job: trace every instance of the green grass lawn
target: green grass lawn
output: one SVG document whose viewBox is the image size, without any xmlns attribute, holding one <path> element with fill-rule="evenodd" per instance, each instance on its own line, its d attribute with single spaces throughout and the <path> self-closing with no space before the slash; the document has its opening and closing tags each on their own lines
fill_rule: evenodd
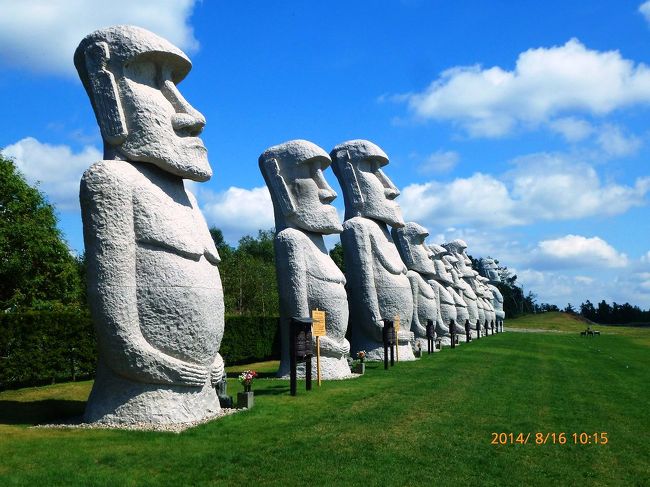
<svg viewBox="0 0 650 487">
<path fill-rule="evenodd" d="M 92 383 L 88 382 L 0 392 L 0 485 L 364 485 L 649 485 L 650 423 L 648 419 L 650 355 L 648 345 L 626 334 L 605 334 L 590 340 L 572 333 L 503 333 L 428 356 L 415 363 L 400 363 L 387 373 L 380 364 L 368 364 L 366 376 L 354 380 L 329 382 L 307 394 L 301 382 L 298 397 L 290 397 L 288 381 L 260 379 L 254 384 L 256 408 L 176 434 L 106 430 L 31 429 L 27 426 L 68 414 L 80 414 Z M 606 432 L 609 440 L 606 445 L 543 444 L 490 445 L 493 432 L 517 433 Z M 230 393 L 238 391 L 235 375 L 246 366 L 229 368 Z M 278 362 L 259 365 L 260 370 L 270 374 Z"/>
</svg>

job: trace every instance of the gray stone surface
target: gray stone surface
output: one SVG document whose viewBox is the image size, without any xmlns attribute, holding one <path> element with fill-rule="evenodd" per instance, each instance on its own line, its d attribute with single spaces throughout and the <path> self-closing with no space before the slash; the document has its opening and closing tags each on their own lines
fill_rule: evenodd
<svg viewBox="0 0 650 487">
<path fill-rule="evenodd" d="M 455 299 L 451 289 L 453 285 L 453 278 L 449 272 L 451 266 L 442 259 L 448 254 L 448 251 L 439 245 L 431 245 L 430 249 L 433 255 L 432 258 L 434 265 L 434 273 L 430 275 L 429 283 L 435 291 L 437 295 L 442 322 L 436 325 L 437 336 L 446 337 L 450 336 L 450 324 L 452 321 L 457 322 L 458 316 Z M 449 342 L 445 341 L 443 343 L 447 344 Z"/>
<path fill-rule="evenodd" d="M 88 297 L 98 339 L 99 359 L 96 378 L 85 412 L 84 421 L 111 424 L 179 424 L 200 421 L 219 414 L 219 402 L 213 386 L 223 377 L 224 365 L 219 350 L 224 324 L 223 294 L 217 265 L 219 256 L 194 196 L 184 189 L 183 178 L 205 182 L 212 174 L 205 147 L 199 137 L 206 120 L 182 96 L 175 87 L 192 68 L 188 57 L 170 43 L 148 31 L 133 26 L 117 26 L 96 31 L 82 40 L 73 59 L 92 104 L 104 141 L 104 160 L 93 164 L 82 177 L 80 195 L 87 263 Z"/>
<path fill-rule="evenodd" d="M 345 220 L 341 237 L 345 257 L 348 295 L 350 306 L 351 345 L 353 353 L 362 350 L 367 351 L 367 360 L 383 360 L 382 332 L 384 319 L 392 319 L 396 316 L 400 316 L 399 354 L 400 360 L 415 360 L 412 349 L 413 335 L 411 328 L 413 313 L 413 299 L 406 266 L 402 262 L 387 226 L 400 227 L 404 224 L 399 206 L 395 201 L 399 191 L 381 169 L 389 163 L 385 153 L 373 143 L 365 140 L 353 140 L 338 145 L 330 153 L 333 169 L 343 191 L 345 203 Z"/>
<path fill-rule="evenodd" d="M 480 272 L 488 281 L 487 285 L 493 297 L 492 302 L 497 320 L 502 321 L 505 319 L 505 313 L 503 307 L 503 297 L 501 293 L 495 285 L 496 283 L 500 282 L 498 271 L 498 267 L 495 261 L 490 258 L 480 259 L 479 266 Z"/>
<path fill-rule="evenodd" d="M 443 320 L 440 310 L 438 289 L 428 282 L 436 272 L 435 266 L 432 259 L 433 253 L 425 243 L 425 239 L 429 234 L 425 228 L 414 222 L 407 222 L 403 228 L 394 227 L 391 232 L 395 243 L 402 259 L 408 269 L 407 277 L 410 281 L 414 305 L 411 329 L 414 334 L 414 345 L 416 352 L 418 342 L 421 349 L 427 350 L 427 339 L 426 332 L 428 320 L 432 320 L 435 325 L 441 325 Z"/>
<path fill-rule="evenodd" d="M 348 324 L 348 305 L 345 287 L 345 277 L 330 257 L 324 244 L 323 235 L 342 232 L 342 228 L 336 210 L 330 203 L 336 198 L 336 194 L 325 180 L 323 172 L 331 163 L 329 156 L 324 150 L 309 141 L 295 140 L 268 148 L 259 158 L 259 166 L 271 194 L 274 208 L 276 235 L 274 242 L 278 287 L 280 299 L 281 337 L 281 363 L 278 376 L 289 375 L 289 327 L 291 317 L 308 317 L 315 308 L 326 312 L 326 336 L 320 338 L 321 364 L 321 375 L 323 379 L 338 379 L 351 376 L 347 359 L 350 347 L 345 337 Z M 316 377 L 316 359 L 313 363 L 313 376 Z M 304 364 L 300 369 L 300 374 L 304 376 Z"/>
</svg>

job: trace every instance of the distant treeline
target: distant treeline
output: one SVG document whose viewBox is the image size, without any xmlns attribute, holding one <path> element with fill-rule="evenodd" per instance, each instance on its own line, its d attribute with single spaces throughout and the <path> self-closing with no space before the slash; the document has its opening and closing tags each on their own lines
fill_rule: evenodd
<svg viewBox="0 0 650 487">
<path fill-rule="evenodd" d="M 544 303 L 540 305 L 535 305 L 535 312 L 559 311 L 579 315 L 591 321 L 601 324 L 631 324 L 635 323 L 646 324 L 650 324 L 650 310 L 643 310 L 637 306 L 632 305 L 628 303 L 620 304 L 613 302 L 611 305 L 604 300 L 595 305 L 588 300 L 578 306 L 577 310 L 570 302 L 563 310 L 555 305 Z"/>
</svg>

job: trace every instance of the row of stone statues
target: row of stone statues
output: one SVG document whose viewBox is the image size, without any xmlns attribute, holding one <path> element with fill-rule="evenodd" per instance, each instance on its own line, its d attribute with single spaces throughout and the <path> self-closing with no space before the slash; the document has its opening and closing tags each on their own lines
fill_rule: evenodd
<svg viewBox="0 0 650 487">
<path fill-rule="evenodd" d="M 97 335 L 99 356 L 96 379 L 85 412 L 85 421 L 111 424 L 138 423 L 190 423 L 216 415 L 220 409 L 214 386 L 224 378 L 224 362 L 219 353 L 224 326 L 224 302 L 218 266 L 220 258 L 195 198 L 184 186 L 183 180 L 208 181 L 212 173 L 200 135 L 206 122 L 203 116 L 186 101 L 176 88 L 192 68 L 185 53 L 155 34 L 134 26 L 115 26 L 93 32 L 80 42 L 73 61 L 92 104 L 104 143 L 104 159 L 92 165 L 82 176 L 80 191 L 87 268 L 88 298 Z M 457 240 L 444 247 L 425 245 L 426 230 L 415 223 L 403 224 L 400 208 L 394 201 L 399 192 L 381 169 L 389 160 L 380 148 L 368 141 L 352 141 L 339 145 L 329 154 L 308 141 L 292 141 L 266 150 L 258 161 L 272 196 L 277 232 L 275 244 L 281 304 L 283 353 L 280 374 L 288 373 L 287 321 L 292 316 L 305 317 L 315 308 L 327 311 L 327 335 L 320 340 L 325 378 L 349 377 L 348 360 L 350 345 L 344 336 L 350 323 L 353 351 L 365 349 L 371 359 L 381 358 L 382 319 L 400 317 L 399 347 L 401 360 L 413 359 L 413 345 L 422 338 L 425 320 L 434 319 L 439 334 L 446 337 L 450 326 L 462 327 L 464 321 L 503 319 L 498 303 L 498 292 L 470 269 L 463 242 Z M 345 277 L 327 254 L 322 235 L 341 233 L 347 271 Z M 343 190 L 346 212 L 343 226 L 331 202 L 337 196 L 322 174 L 331 164 Z"/>
<path fill-rule="evenodd" d="M 350 352 L 365 351 L 368 360 L 384 360 L 383 334 L 384 319 L 400 319 L 397 344 L 400 360 L 415 360 L 414 349 L 427 347 L 427 321 L 432 321 L 439 336 L 449 344 L 450 330 L 464 337 L 468 325 L 475 335 L 487 326 L 503 320 L 503 298 L 495 286 L 473 269 L 463 240 L 456 240 L 443 246 L 426 244 L 427 230 L 415 222 L 404 223 L 399 205 L 394 201 L 400 192 L 382 170 L 390 160 L 377 145 L 365 140 L 352 140 L 336 146 L 329 154 L 308 140 L 294 140 L 267 149 L 259 158 L 259 166 L 271 194 L 276 224 L 275 251 L 280 304 L 282 340 L 282 357 L 279 376 L 289 373 L 289 324 L 293 317 L 309 317 L 310 309 L 325 310 L 327 318 L 327 336 L 321 340 L 322 378 L 337 379 L 351 376 L 347 361 Z M 342 189 L 345 203 L 345 220 L 342 226 L 331 203 L 337 195 L 322 174 L 331 165 Z M 322 236 L 340 232 L 346 268 L 345 277 L 330 257 Z M 497 281 L 494 260 L 481 260 L 485 274 Z M 345 339 L 349 323 L 351 344 Z"/>
</svg>

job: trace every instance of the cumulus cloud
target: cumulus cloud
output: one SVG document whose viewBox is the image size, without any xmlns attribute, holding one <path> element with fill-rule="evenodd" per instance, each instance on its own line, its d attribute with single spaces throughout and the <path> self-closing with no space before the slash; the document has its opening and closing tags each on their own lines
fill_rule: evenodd
<svg viewBox="0 0 650 487">
<path fill-rule="evenodd" d="M 197 197 L 203 212 L 209 225 L 218 227 L 223 231 L 225 239 L 231 243 L 236 243 L 241 236 L 248 235 L 256 235 L 258 230 L 264 230 L 274 227 L 273 207 L 270 195 L 266 186 L 249 189 L 233 187 L 219 193 L 201 189 Z"/>
<path fill-rule="evenodd" d="M 460 157 L 458 153 L 454 151 L 445 151 L 439 150 L 429 155 L 426 159 L 424 163 L 419 166 L 418 171 L 423 174 L 436 173 L 445 173 L 451 171 L 458 164 Z"/>
<path fill-rule="evenodd" d="M 147 28 L 182 48 L 192 51 L 198 47 L 189 19 L 196 0 L 140 0 L 136 2 L 128 0 L 113 0 L 109 2 L 98 0 L 20 0 L 0 0 L 0 62 L 6 66 L 18 66 L 35 71 L 75 76 L 72 58 L 75 48 L 84 36 L 99 28 L 117 24 L 132 24 Z"/>
<path fill-rule="evenodd" d="M 518 127 L 539 125 L 560 116 L 569 111 L 578 111 L 600 116 L 633 104 L 650 102 L 650 69 L 647 65 L 624 59 L 618 51 L 599 51 L 589 49 L 576 39 L 572 39 L 561 46 L 531 49 L 520 54 L 512 71 L 497 67 L 484 68 L 479 65 L 454 67 L 445 71 L 422 92 L 402 95 L 396 99 L 406 101 L 412 112 L 421 119 L 444 120 L 456 122 L 472 136 L 483 137 L 496 137 L 505 135 Z"/>
<path fill-rule="evenodd" d="M 583 140 L 593 133 L 593 127 L 589 122 L 575 117 L 564 117 L 549 122 L 549 128 L 553 131 L 561 135 L 569 142 L 577 142 Z"/>
<path fill-rule="evenodd" d="M 647 195 L 650 191 L 650 177 L 639 177 L 633 185 L 624 185 L 613 182 L 603 183 L 595 169 L 588 164 L 572 161 L 561 155 L 541 153 L 519 158 L 513 162 L 513 169 L 500 176 L 478 173 L 466 178 L 458 178 L 446 184 L 435 181 L 411 184 L 404 188 L 398 200 L 407 219 L 421 222 L 432 229 L 453 225 L 459 226 L 470 225 L 482 227 L 503 227 L 528 224 L 540 221 L 578 219 L 596 215 L 611 216 L 624 213 L 631 208 L 647 204 Z"/>
<path fill-rule="evenodd" d="M 587 237 L 569 234 L 563 237 L 539 242 L 536 250 L 534 259 L 539 267 L 556 268 L 607 267 L 614 268 L 628 266 L 628 257 L 623 253 L 619 253 L 615 248 L 599 237 Z"/>
<path fill-rule="evenodd" d="M 639 6 L 638 10 L 644 17 L 647 22 L 650 23 L 650 1 L 646 1 Z"/>
<path fill-rule="evenodd" d="M 62 211 L 75 210 L 79 208 L 79 184 L 82 174 L 89 166 L 103 158 L 101 152 L 93 146 L 85 146 L 81 151 L 76 153 L 68 145 L 52 145 L 40 142 L 32 137 L 27 137 L 3 149 L 3 153 L 14 160 L 17 167 L 23 174 L 31 185 L 38 184 L 40 190 L 44 192 L 57 209 Z"/>
<path fill-rule="evenodd" d="M 608 155 L 616 157 L 622 157 L 635 154 L 640 149 L 642 142 L 639 137 L 632 135 L 627 135 L 617 126 L 609 124 L 605 124 L 598 134 L 597 141 L 602 150 Z"/>
</svg>

